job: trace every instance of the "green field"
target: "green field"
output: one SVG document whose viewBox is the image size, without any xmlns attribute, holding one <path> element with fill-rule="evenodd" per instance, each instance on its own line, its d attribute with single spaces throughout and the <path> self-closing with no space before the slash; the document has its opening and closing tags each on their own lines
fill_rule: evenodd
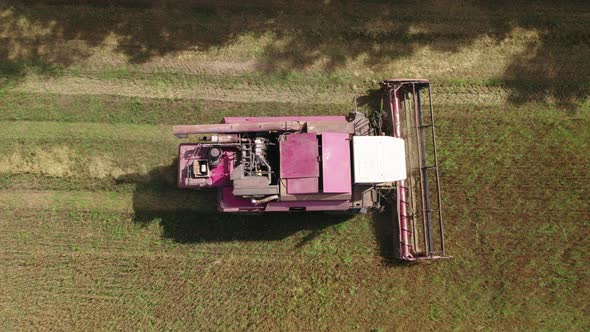
<svg viewBox="0 0 590 332">
<path fill-rule="evenodd" d="M 428 330 L 514 330 L 589 331 L 590 324 L 590 5 L 583 1 L 500 2 L 442 1 L 392 4 L 387 1 L 348 2 L 328 1 L 279 2 L 259 0 L 242 4 L 213 1 L 127 1 L 29 2 L 4 1 L 0 5 L 0 329 L 4 331 L 39 330 L 359 330 L 363 331 Z M 223 116 L 302 115 L 346 114 L 357 96 L 364 111 L 373 109 L 379 80 L 395 77 L 422 77 L 432 80 L 436 118 L 447 249 L 452 259 L 429 264 L 403 265 L 392 260 L 392 229 L 387 218 L 379 215 L 345 216 L 324 214 L 245 216 L 215 214 L 215 194 L 175 190 L 175 160 L 179 141 L 171 133 L 172 124 L 218 123 Z"/>
</svg>

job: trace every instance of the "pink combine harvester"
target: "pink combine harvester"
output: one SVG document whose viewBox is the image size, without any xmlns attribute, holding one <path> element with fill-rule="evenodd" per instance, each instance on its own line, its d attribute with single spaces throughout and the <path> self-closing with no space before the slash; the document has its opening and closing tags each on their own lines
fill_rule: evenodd
<svg viewBox="0 0 590 332">
<path fill-rule="evenodd" d="M 364 213 L 371 209 L 393 208 L 395 258 L 406 261 L 443 258 L 445 254 L 441 200 L 430 83 L 421 79 L 394 79 L 381 82 L 382 107 L 368 116 L 355 110 L 347 116 L 228 117 L 220 124 L 174 126 L 174 135 L 183 139 L 191 135 L 200 135 L 196 143 L 184 143 L 179 145 L 178 187 L 187 189 L 216 188 L 218 193 L 218 208 L 221 212 L 248 213 L 303 211 L 340 211 Z M 423 110 L 423 98 L 427 101 Z"/>
</svg>

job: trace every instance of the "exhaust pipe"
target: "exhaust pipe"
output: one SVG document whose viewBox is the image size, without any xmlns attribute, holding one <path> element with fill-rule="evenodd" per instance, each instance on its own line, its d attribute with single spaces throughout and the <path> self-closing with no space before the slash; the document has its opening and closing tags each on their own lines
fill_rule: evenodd
<svg viewBox="0 0 590 332">
<path fill-rule="evenodd" d="M 264 198 L 260 199 L 251 199 L 251 203 L 256 205 L 261 204 L 267 203 L 271 201 L 278 200 L 280 196 L 276 195 L 271 195 L 273 196 L 268 196 Z"/>
</svg>

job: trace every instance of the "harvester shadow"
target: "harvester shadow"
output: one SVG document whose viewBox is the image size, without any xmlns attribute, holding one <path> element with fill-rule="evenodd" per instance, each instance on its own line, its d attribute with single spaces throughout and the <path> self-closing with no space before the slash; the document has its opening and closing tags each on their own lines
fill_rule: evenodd
<svg viewBox="0 0 590 332">
<path fill-rule="evenodd" d="M 381 110 L 382 90 L 378 89 L 370 89 L 365 91 L 365 94 L 356 96 L 355 100 L 355 104 L 358 110 L 363 111 L 370 117 L 374 115 L 378 115 Z"/>
<path fill-rule="evenodd" d="M 135 185 L 135 190 L 133 196 L 133 219 L 135 223 L 146 226 L 153 223 L 159 223 L 163 237 L 181 243 L 245 241 L 279 241 L 300 232 L 305 232 L 304 236 L 295 244 L 294 249 L 298 249 L 318 236 L 326 229 L 350 219 L 352 215 L 344 214 L 301 213 L 235 214 L 216 212 L 217 190 L 180 190 L 176 188 L 175 178 L 176 174 L 176 160 L 172 165 L 156 168 L 147 174 L 130 174 L 119 177 L 116 181 L 121 184 L 130 183 Z"/>
<path fill-rule="evenodd" d="M 396 236 L 396 231 L 393 225 L 393 215 L 391 210 L 387 207 L 383 212 L 375 212 L 371 215 L 372 223 L 372 231 L 378 245 L 379 254 L 386 265 L 395 266 L 407 266 L 408 264 L 398 260 L 394 257 L 394 250 L 395 246 L 394 239 Z"/>
<path fill-rule="evenodd" d="M 133 184 L 135 187 L 132 204 L 132 220 L 139 225 L 146 226 L 156 223 L 160 225 L 162 237 L 183 244 L 212 242 L 217 243 L 236 241 L 248 242 L 265 241 L 281 241 L 295 235 L 297 239 L 292 247 L 293 250 L 301 250 L 328 229 L 353 218 L 352 214 L 336 214 L 321 212 L 297 212 L 287 213 L 241 214 L 222 213 L 217 211 L 217 192 L 213 190 L 181 190 L 176 188 L 176 175 L 177 159 L 171 165 L 155 168 L 147 174 L 127 174 L 116 179 L 117 184 Z M 381 213 L 374 212 L 370 216 L 372 231 L 378 246 L 377 250 L 385 264 L 395 266 L 405 265 L 394 259 L 393 250 L 394 229 L 391 212 L 387 209 Z"/>
</svg>

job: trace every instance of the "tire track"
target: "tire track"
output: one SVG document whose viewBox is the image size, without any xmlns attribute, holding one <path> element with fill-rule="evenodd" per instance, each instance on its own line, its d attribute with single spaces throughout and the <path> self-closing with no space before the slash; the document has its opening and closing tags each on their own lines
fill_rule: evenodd
<svg viewBox="0 0 590 332">
<path fill-rule="evenodd" d="M 77 77 L 62 77 L 47 79 L 29 79 L 15 87 L 13 91 L 29 93 L 45 93 L 65 95 L 112 95 L 143 98 L 208 100 L 246 103 L 267 102 L 297 103 L 308 104 L 332 104 L 350 99 L 364 93 L 350 88 L 336 87 L 319 89 L 314 86 L 300 86 L 285 88 L 260 84 L 253 86 L 242 85 L 230 87 L 223 87 L 218 84 L 202 83 L 193 83 L 171 82 L 160 85 L 156 82 L 141 80 L 103 80 L 95 78 Z M 472 85 L 466 87 L 439 85 L 434 82 L 434 93 L 436 97 L 437 105 L 455 105 L 459 106 L 480 105 L 500 107 L 506 105 L 510 98 L 520 90 L 503 86 L 492 86 Z M 537 95 L 540 103 L 547 97 L 552 96 L 552 92 L 539 88 L 531 90 L 531 95 Z M 589 96 L 579 101 L 588 101 Z"/>
<path fill-rule="evenodd" d="M 351 91 L 345 92 L 340 90 L 320 92 L 316 91 L 312 87 L 297 89 L 300 91 L 287 91 L 270 87 L 263 93 L 259 90 L 246 87 L 224 89 L 218 86 L 212 86 L 206 83 L 191 87 L 168 85 L 156 86 L 152 83 L 139 81 L 130 81 L 124 80 L 110 81 L 88 78 L 64 77 L 44 80 L 29 80 L 17 86 L 14 90 L 22 92 L 47 93 L 66 95 L 114 95 L 145 98 L 174 98 L 245 102 L 286 102 L 316 104 L 331 104 L 336 100 L 351 100 L 355 93 Z"/>
</svg>

